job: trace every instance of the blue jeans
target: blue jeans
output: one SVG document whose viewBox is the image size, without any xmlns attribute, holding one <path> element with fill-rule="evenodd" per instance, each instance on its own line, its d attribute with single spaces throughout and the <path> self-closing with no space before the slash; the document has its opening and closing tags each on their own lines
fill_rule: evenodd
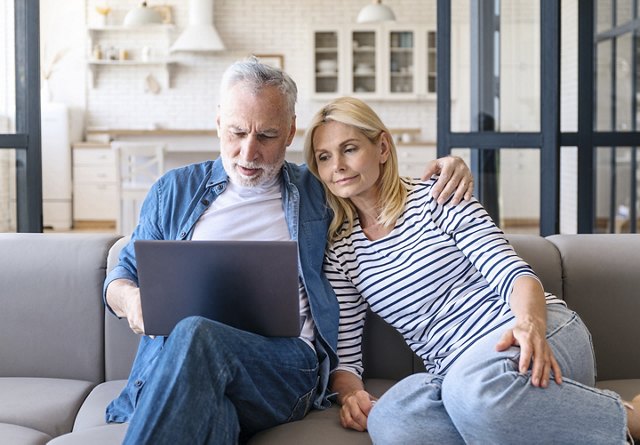
<svg viewBox="0 0 640 445">
<path fill-rule="evenodd" d="M 425 373 L 413 375 L 402 380 L 381 397 L 369 414 L 368 429 L 374 443 L 389 445 L 396 444 L 578 444 L 626 444 L 626 413 L 618 395 L 609 391 L 595 389 L 595 365 L 590 334 L 578 316 L 561 304 L 548 305 L 547 338 L 563 373 L 563 384 L 557 385 L 552 379 L 547 388 L 536 388 L 530 384 L 530 375 L 518 374 L 519 347 L 514 347 L 498 353 L 494 348 L 505 329 L 500 329 L 481 339 L 460 356 L 444 376 Z"/>
<path fill-rule="evenodd" d="M 246 439 L 256 432 L 285 422 L 302 419 L 310 408 L 318 380 L 318 362 L 315 351 L 299 338 L 266 338 L 199 317 L 190 317 L 180 322 L 168 338 L 151 374 L 141 391 L 124 442 L 130 444 L 235 444 Z"/>
</svg>

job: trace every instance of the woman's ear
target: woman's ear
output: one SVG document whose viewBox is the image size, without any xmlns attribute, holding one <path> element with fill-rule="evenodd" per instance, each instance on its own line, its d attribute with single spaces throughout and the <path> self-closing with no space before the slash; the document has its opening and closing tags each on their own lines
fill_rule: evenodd
<svg viewBox="0 0 640 445">
<path fill-rule="evenodd" d="M 380 151 L 380 164 L 385 164 L 390 154 L 391 149 L 391 145 L 390 136 L 387 132 L 382 132 L 380 136 L 378 144 Z"/>
</svg>

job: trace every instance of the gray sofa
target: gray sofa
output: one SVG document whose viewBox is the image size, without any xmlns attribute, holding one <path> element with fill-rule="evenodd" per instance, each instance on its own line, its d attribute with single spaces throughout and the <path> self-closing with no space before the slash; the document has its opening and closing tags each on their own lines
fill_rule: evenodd
<svg viewBox="0 0 640 445">
<path fill-rule="evenodd" d="M 115 444 L 121 442 L 127 425 L 105 425 L 104 408 L 124 385 L 137 345 L 137 339 L 125 322 L 105 313 L 102 303 L 101 290 L 106 269 L 115 263 L 117 254 L 125 241 L 110 235 L 83 234 L 0 234 L 0 444 L 25 445 Z M 640 392 L 639 318 L 640 314 L 640 235 L 564 235 L 548 237 L 517 235 L 508 237 L 520 255 L 534 267 L 548 290 L 560 296 L 581 315 L 592 332 L 598 364 L 599 385 L 615 390 L 627 398 Z M 365 347 L 366 387 L 378 396 L 401 377 L 421 370 L 422 366 L 396 333 L 374 316 L 367 320 Z M 302 421 L 280 426 L 260 433 L 250 441 L 250 445 L 293 444 L 369 444 L 368 434 L 343 430 L 338 423 L 337 406 L 325 411 L 313 411 Z"/>
</svg>

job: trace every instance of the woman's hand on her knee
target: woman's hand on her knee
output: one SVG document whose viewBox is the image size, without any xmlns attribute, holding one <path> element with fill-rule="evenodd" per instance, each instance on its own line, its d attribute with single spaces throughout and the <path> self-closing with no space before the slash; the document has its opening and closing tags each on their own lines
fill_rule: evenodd
<svg viewBox="0 0 640 445">
<path fill-rule="evenodd" d="M 512 329 L 507 330 L 503 335 L 496 346 L 497 351 L 502 351 L 507 349 L 513 345 L 520 346 L 519 372 L 524 375 L 531 367 L 531 382 L 533 386 L 546 388 L 552 375 L 555 382 L 558 384 L 562 384 L 562 373 L 559 365 L 555 358 L 552 350 L 546 339 L 546 329 L 541 329 L 535 322 L 518 320 Z"/>
<path fill-rule="evenodd" d="M 343 397 L 342 402 L 342 406 L 340 412 L 340 419 L 342 427 L 353 429 L 359 431 L 366 431 L 367 427 L 367 421 L 369 413 L 375 403 L 376 399 L 364 390 L 357 390 Z"/>
</svg>

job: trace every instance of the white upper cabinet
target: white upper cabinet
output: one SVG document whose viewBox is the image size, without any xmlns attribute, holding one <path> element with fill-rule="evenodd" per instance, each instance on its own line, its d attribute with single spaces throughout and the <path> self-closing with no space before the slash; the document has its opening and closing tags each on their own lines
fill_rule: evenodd
<svg viewBox="0 0 640 445">
<path fill-rule="evenodd" d="M 345 27 L 329 29 L 316 29 L 313 34 L 313 43 L 314 89 L 313 94 L 315 98 L 326 99 L 344 95 L 351 95 L 365 99 L 392 100 L 409 100 L 435 98 L 436 88 L 436 31 L 425 26 L 389 24 L 353 25 Z"/>
</svg>

